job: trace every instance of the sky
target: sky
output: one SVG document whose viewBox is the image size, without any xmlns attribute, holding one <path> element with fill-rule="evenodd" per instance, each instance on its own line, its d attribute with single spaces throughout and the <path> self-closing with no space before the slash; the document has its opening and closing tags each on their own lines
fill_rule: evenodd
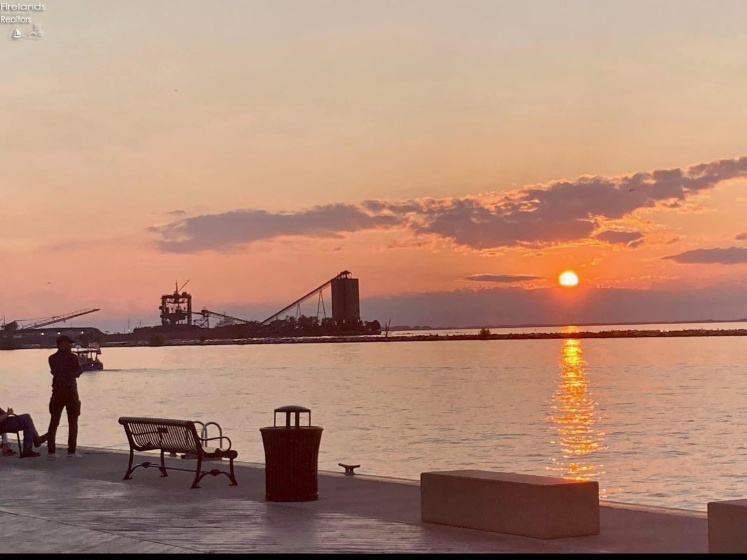
<svg viewBox="0 0 747 560">
<path fill-rule="evenodd" d="M 110 2 L 70 0 L 42 3 L 45 10 L 26 13 L 30 23 L 0 22 L 0 185 L 0 321 L 42 318 L 86 308 L 101 309 L 74 322 L 113 331 L 158 323 L 160 296 L 188 281 L 195 307 L 260 321 L 346 269 L 360 281 L 362 319 L 402 325 L 454 326 L 747 319 L 747 103 L 747 3 L 740 0 L 693 1 L 323 0 Z M 558 287 L 557 276 L 569 268 L 581 278 L 577 288 Z M 44 35 L 28 37 L 35 24 Z M 317 314 L 317 301 L 303 314 Z"/>
</svg>

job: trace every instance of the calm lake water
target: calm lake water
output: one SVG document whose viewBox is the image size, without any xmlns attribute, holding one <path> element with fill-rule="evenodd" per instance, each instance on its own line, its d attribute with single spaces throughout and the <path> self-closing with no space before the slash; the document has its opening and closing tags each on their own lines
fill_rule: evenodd
<svg viewBox="0 0 747 560">
<path fill-rule="evenodd" d="M 295 403 L 312 409 L 312 425 L 324 426 L 319 459 L 319 469 L 342 472 L 338 462 L 361 464 L 358 473 L 418 480 L 422 471 L 471 468 L 598 479 L 604 500 L 705 511 L 708 501 L 747 497 L 747 337 L 699 337 L 689 338 L 446 341 L 137 348 L 103 348 L 104 372 L 84 373 L 78 381 L 82 404 L 79 445 L 127 449 L 126 437 L 116 418 L 126 415 L 159 416 L 219 422 L 243 461 L 264 463 L 260 427 L 272 425 L 274 408 Z M 51 349 L 0 351 L 0 405 L 32 414 L 41 433 L 46 431 L 51 380 L 46 361 Z M 744 322 L 706 325 L 665 325 L 661 329 L 708 328 L 746 328 Z M 57 441 L 64 448 L 68 430 L 64 416 Z M 626 325 L 620 329 L 652 328 Z"/>
</svg>

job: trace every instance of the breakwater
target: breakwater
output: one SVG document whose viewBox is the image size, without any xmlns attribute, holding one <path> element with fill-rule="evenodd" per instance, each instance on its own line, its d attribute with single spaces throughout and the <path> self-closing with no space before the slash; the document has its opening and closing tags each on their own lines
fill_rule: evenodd
<svg viewBox="0 0 747 560">
<path fill-rule="evenodd" d="M 551 339 L 629 338 L 726 336 L 747 336 L 747 329 L 686 329 L 669 331 L 663 330 L 624 330 L 564 332 L 509 333 L 447 334 L 390 335 L 368 336 L 284 337 L 272 337 L 229 339 L 181 340 L 165 340 L 157 346 L 186 346 L 266 344 L 304 344 L 337 343 L 394 342 L 487 340 L 528 340 Z M 103 342 L 102 347 L 154 346 L 150 341 L 128 341 L 126 342 Z"/>
</svg>

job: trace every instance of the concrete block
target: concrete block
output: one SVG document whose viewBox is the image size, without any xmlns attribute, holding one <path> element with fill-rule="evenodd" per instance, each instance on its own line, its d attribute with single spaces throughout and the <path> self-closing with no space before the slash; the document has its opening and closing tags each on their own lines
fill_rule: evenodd
<svg viewBox="0 0 747 560">
<path fill-rule="evenodd" d="M 747 553 L 747 499 L 709 502 L 707 506 L 709 553 Z"/>
<path fill-rule="evenodd" d="M 455 470 L 421 473 L 421 519 L 425 522 L 546 539 L 594 535 L 600 532 L 599 493 L 598 482 L 568 480 L 563 478 L 476 470 Z"/>
</svg>

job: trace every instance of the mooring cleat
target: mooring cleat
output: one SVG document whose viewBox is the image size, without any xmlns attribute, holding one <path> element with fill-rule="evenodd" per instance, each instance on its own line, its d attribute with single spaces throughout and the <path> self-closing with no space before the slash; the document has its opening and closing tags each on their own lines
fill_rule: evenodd
<svg viewBox="0 0 747 560">
<path fill-rule="evenodd" d="M 360 465 L 349 465 L 341 463 L 337 464 L 345 469 L 345 475 L 348 476 L 355 476 L 354 469 L 358 467 L 359 469 Z"/>
</svg>

